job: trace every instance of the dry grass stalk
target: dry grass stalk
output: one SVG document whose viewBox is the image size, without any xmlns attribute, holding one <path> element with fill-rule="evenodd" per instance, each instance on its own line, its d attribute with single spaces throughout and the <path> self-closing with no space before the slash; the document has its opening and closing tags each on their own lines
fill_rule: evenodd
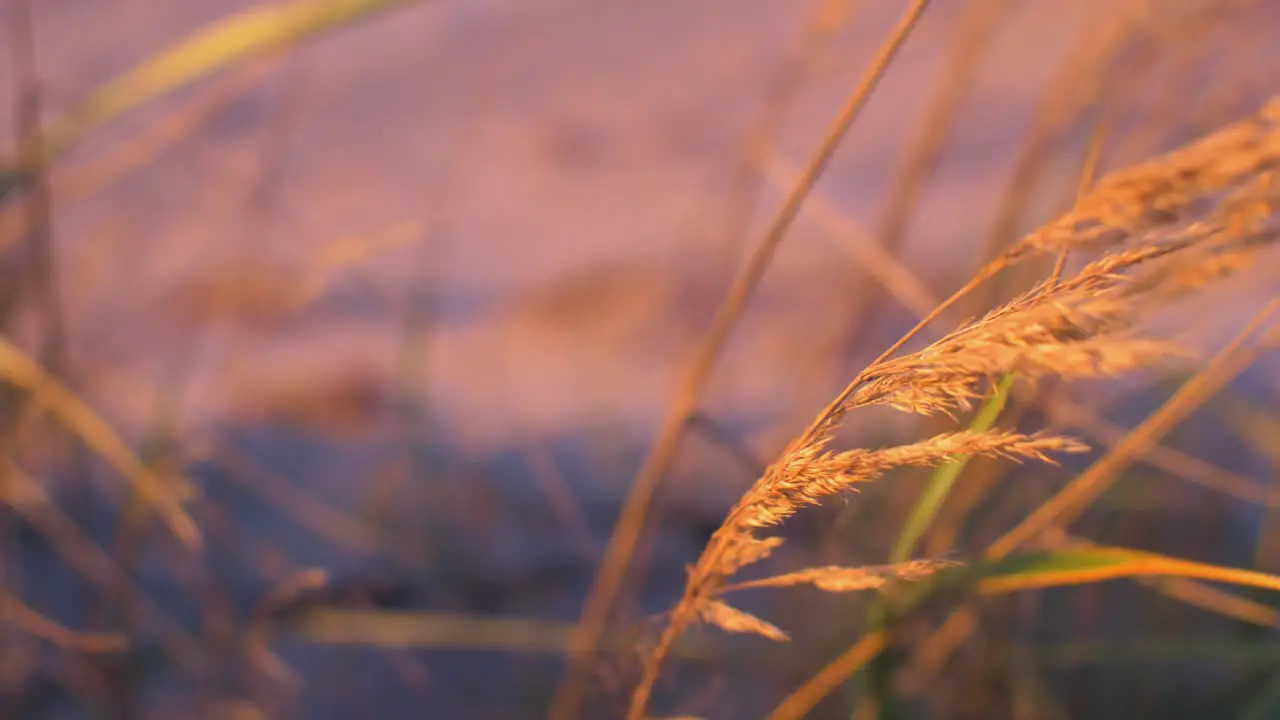
<svg viewBox="0 0 1280 720">
<path fill-rule="evenodd" d="M 991 545 L 983 555 L 987 561 L 999 560 L 1029 539 L 1050 547 L 1065 536 L 1059 528 L 1069 523 L 1116 478 L 1118 473 L 1230 380 L 1250 365 L 1267 346 L 1269 338 L 1280 338 L 1275 325 L 1269 332 L 1263 330 L 1280 312 L 1280 297 L 1276 297 L 1257 313 L 1241 332 L 1160 408 L 1086 470 L 1012 530 Z M 888 633 L 879 631 L 869 634 L 790 695 L 771 713 L 770 718 L 799 718 L 885 648 Z M 906 671 L 917 688 L 925 677 L 935 675 L 962 641 L 976 629 L 977 619 L 971 604 L 957 608 L 925 642 L 916 644 L 914 665 Z M 1219 594 L 1210 599 L 1201 594 L 1190 601 L 1219 611 L 1257 618 L 1256 608 L 1229 603 Z M 1252 571 L 1201 565 L 1212 570 L 1213 579 L 1220 580 L 1227 576 L 1258 575 Z M 1019 582 L 1012 577 L 996 583 L 1006 590 Z M 1198 571 L 1181 577 L 1209 579 Z M 1274 587 L 1273 579 L 1267 579 L 1264 586 Z"/>
<path fill-rule="evenodd" d="M 662 661 L 684 629 L 699 619 L 736 632 L 753 632 L 776 639 L 786 636 L 772 625 L 718 601 L 731 574 L 768 555 L 778 541 L 757 536 L 758 530 L 778 525 L 798 510 L 903 466 L 936 466 L 962 455 L 1048 460 L 1050 453 L 1082 451 L 1085 445 L 1069 438 L 1008 432 L 957 432 L 894 448 L 833 452 L 827 449 L 844 417 L 855 408 L 878 404 L 925 415 L 968 409 L 990 379 L 1012 372 L 1027 379 L 1103 377 L 1144 368 L 1183 352 L 1174 343 L 1142 336 L 1139 330 L 1148 313 L 1175 296 L 1189 292 L 1243 264 L 1254 249 L 1274 238 L 1265 223 L 1277 206 L 1272 171 L 1280 157 L 1280 101 L 1275 99 L 1258 115 L 1152 161 L 1106 177 L 1071 210 L 1056 221 L 1022 238 L 856 378 L 745 494 L 704 549 L 632 696 L 629 718 L 643 718 Z M 1106 251 L 1070 279 L 1052 279 L 951 332 L 922 350 L 889 359 L 916 333 L 951 304 L 1005 267 L 1035 255 L 1092 249 Z M 752 586 L 782 586 L 807 582 L 827 590 L 857 584 L 848 568 L 826 568 L 782 575 Z M 1223 260 L 1204 272 L 1205 253 Z"/>
<path fill-rule="evenodd" d="M 938 306 L 872 363 L 873 367 L 900 350 L 923 329 L 988 280 L 1013 265 L 1044 253 L 1059 255 L 1065 250 L 1081 250 L 1114 247 L 1133 237 L 1158 235 L 1161 230 L 1177 229 L 1180 216 L 1172 211 L 1181 209 L 1188 216 L 1195 200 L 1204 205 L 1216 194 L 1248 182 L 1254 174 L 1274 168 L 1280 158 L 1280 97 L 1274 98 L 1254 117 L 1227 127 L 1157 159 L 1108 176 L 1070 212 L 1026 236 L 981 269 L 969 281 Z M 1116 272 L 1191 245 L 1197 233 L 1205 234 L 1203 226 L 1191 223 L 1180 243 L 1176 237 L 1153 247 L 1138 247 L 1103 258 L 1094 270 Z M 829 405 L 804 435 L 812 438 L 841 413 L 848 398 L 867 378 L 865 370 Z M 1160 213 L 1143 208 L 1122 208 L 1120 198 L 1150 197 L 1159 197 Z M 1118 198 L 1110 199 L 1105 188 L 1115 188 Z M 1234 172 L 1224 172 L 1223 167 L 1234 167 Z"/>
<path fill-rule="evenodd" d="M 919 201 L 933 177 L 955 125 L 974 90 L 985 52 L 991 47 L 1008 14 L 1010 3 L 1006 0 L 980 0 L 965 4 L 956 21 L 953 43 L 941 65 L 941 74 L 896 173 L 876 226 L 875 237 L 869 244 L 875 264 L 864 262 L 859 271 L 874 276 L 880 266 L 891 268 L 898 265 Z M 845 331 L 834 333 L 819 352 L 819 357 L 830 357 L 833 363 L 839 363 L 840 348 L 863 346 L 872 323 L 868 323 L 883 296 L 878 285 L 854 281 L 843 301 L 852 312 Z M 926 300 L 917 315 L 925 315 L 937 303 Z M 842 369 L 831 367 L 832 375 L 838 376 Z M 914 280 L 914 275 L 908 271 L 906 275 Z M 885 290 L 894 287 L 884 283 Z"/>
<path fill-rule="evenodd" d="M 1181 602 L 1245 622 L 1271 628 L 1280 623 L 1280 613 L 1270 606 L 1196 580 L 1180 577 L 1138 577 L 1137 583 Z M 1097 547 L 1097 544 L 1083 538 L 1071 535 L 1056 526 L 1042 533 L 1040 543 L 1044 548 L 1080 548 Z"/>
<path fill-rule="evenodd" d="M 1276 297 L 1257 313 L 1247 326 L 1156 412 L 1122 438 L 1091 466 L 988 548 L 983 557 L 989 561 L 1001 559 L 1023 544 L 1034 540 L 1042 543 L 1076 518 L 1115 480 L 1123 469 L 1139 458 L 1191 412 L 1257 359 L 1269 346 L 1270 338 L 1280 338 L 1275 326 L 1269 333 L 1263 330 L 1280 312 L 1280 297 Z M 960 643 L 976 629 L 976 618 L 971 606 L 961 606 L 916 651 L 916 662 L 907 672 L 918 686 L 922 677 L 935 674 Z M 830 688 L 856 670 L 868 653 L 878 653 L 879 634 L 869 636 L 795 693 L 784 705 L 806 705 L 812 697 L 799 701 L 801 696 L 818 696 L 820 687 Z M 1245 608 L 1218 595 L 1208 598 L 1199 592 L 1192 602 L 1231 615 L 1258 617 L 1257 608 Z M 1168 276 L 1178 293 L 1185 289 L 1178 282 L 1177 268 L 1192 259 L 1184 257 L 1172 257 L 1173 271 Z M 1185 251 L 1193 257 L 1203 248 L 1192 246 Z M 797 717 L 789 712 L 774 712 L 777 717 Z M 1146 287 L 1161 290 L 1160 286 L 1147 283 Z M 1161 299 L 1161 293 L 1154 292 L 1155 299 Z"/>
<path fill-rule="evenodd" d="M 1104 19 L 1086 26 L 1046 83 L 1048 90 L 1037 106 L 1029 133 L 1018 149 L 999 207 L 995 211 L 991 227 L 984 240 L 982 259 L 991 258 L 1014 237 L 1022 216 L 1032 201 L 1034 190 L 1044 180 L 1043 173 L 1057 140 L 1093 106 L 1106 107 L 1113 104 L 1108 98 L 1115 95 L 1126 85 L 1138 82 L 1146 73 L 1140 64 L 1131 66 L 1117 78 L 1114 70 L 1124 59 L 1125 51 L 1154 24 L 1155 8 L 1145 0 L 1114 3 L 1115 10 Z M 995 302 L 993 297 L 979 298 L 985 303 Z"/>
<path fill-rule="evenodd" d="M 549 717 L 569 719 L 577 716 L 599 644 L 646 524 L 648 510 L 658 486 L 674 458 L 688 418 L 696 412 L 703 391 L 737 321 L 764 274 L 773 255 L 795 221 L 805 201 L 895 57 L 923 15 L 930 0 L 913 0 L 877 53 L 866 73 L 847 99 L 796 186 L 792 190 L 727 293 L 712 322 L 710 330 L 690 364 L 663 419 L 655 445 L 637 475 L 608 545 L 599 571 L 586 600 L 566 674 L 552 700 Z"/>
<path fill-rule="evenodd" d="M 1070 210 L 1055 221 L 1024 237 L 1001 255 L 1001 267 L 1030 253 L 1095 247 L 1123 242 L 1136 235 L 1178 225 L 1199 205 L 1211 201 L 1215 195 L 1256 181 L 1260 174 L 1275 169 L 1280 162 L 1280 97 L 1270 101 L 1259 113 L 1149 162 L 1136 165 L 1105 177 Z"/>
<path fill-rule="evenodd" d="M 1253 363 L 1264 351 L 1260 344 L 1249 345 L 1255 335 L 1280 313 L 1280 297 L 1276 297 L 1257 313 L 1248 326 L 1200 372 L 1182 386 L 1164 405 L 1113 447 L 1106 454 L 1023 521 L 991 545 L 986 554 L 989 559 L 1002 559 L 1023 543 L 1033 539 L 1048 527 L 1070 523 L 1113 482 L 1118 473 L 1140 456 L 1145 450 L 1175 427 L 1193 411 Z"/>
<path fill-rule="evenodd" d="M 0 616 L 7 622 L 35 637 L 41 638 L 56 646 L 85 653 L 119 652 L 128 648 L 129 642 L 128 638 L 118 633 L 88 633 L 76 631 L 59 624 L 33 609 L 7 591 L 0 590 Z"/>
<path fill-rule="evenodd" d="M 178 540 L 193 551 L 201 548 L 203 543 L 198 527 L 184 506 L 195 490 L 182 478 L 163 479 L 145 465 L 107 423 L 68 388 L 51 376 L 34 360 L 8 341 L 0 337 L 0 379 L 29 393 L 33 401 L 45 407 L 70 430 L 78 435 L 129 481 L 133 490 L 153 507 L 160 518 Z"/>
<path fill-rule="evenodd" d="M 718 600 L 707 599 L 699 603 L 696 608 L 699 619 L 707 624 L 714 625 L 728 632 L 756 634 L 772 640 L 783 641 L 788 639 L 787 634 L 779 628 L 761 619 Z"/>
<path fill-rule="evenodd" d="M 1280 491 L 1244 475 L 1226 470 L 1198 457 L 1186 453 L 1169 446 L 1153 443 L 1144 455 L 1143 462 L 1160 471 L 1222 494 L 1247 502 L 1280 509 Z M 1101 445 L 1114 445 L 1122 441 L 1128 430 L 1105 419 L 1095 412 L 1064 397 L 1048 399 L 1044 406 L 1057 423 L 1075 429 Z"/>
<path fill-rule="evenodd" d="M 10 460 L 5 468 L 7 482 L 0 495 L 0 503 L 11 509 L 45 539 L 90 586 L 124 618 L 136 618 L 142 632 L 153 630 L 158 643 L 175 665 L 196 674 L 208 667 L 208 657 L 205 649 L 175 618 L 140 591 L 116 559 L 103 550 L 80 526 L 59 507 L 40 482 L 26 473 L 23 468 Z"/>
<path fill-rule="evenodd" d="M 894 580 L 920 580 L 943 568 L 957 566 L 957 562 L 944 560 L 916 560 L 893 565 L 857 567 L 829 566 L 809 568 L 758 580 L 739 583 L 721 588 L 720 592 L 724 593 L 751 588 L 809 585 L 827 592 L 851 592 L 883 588 Z"/>
</svg>

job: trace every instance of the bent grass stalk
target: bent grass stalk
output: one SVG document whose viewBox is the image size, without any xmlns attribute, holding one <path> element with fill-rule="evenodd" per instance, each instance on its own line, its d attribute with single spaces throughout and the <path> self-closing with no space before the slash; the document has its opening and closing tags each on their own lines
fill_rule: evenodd
<svg viewBox="0 0 1280 720">
<path fill-rule="evenodd" d="M 194 489 L 182 479 L 167 483 L 143 463 L 109 424 L 65 386 L 46 372 L 36 361 L 7 341 L 0 339 L 0 379 L 27 392 L 36 403 L 44 407 L 101 456 L 127 481 L 140 498 L 150 505 L 177 539 L 191 550 L 198 550 L 202 545 L 201 535 L 196 523 L 184 507 L 185 502 L 193 495 Z"/>
<path fill-rule="evenodd" d="M 895 448 L 835 452 L 827 449 L 846 414 L 859 407 L 885 405 L 903 411 L 927 415 L 968 409 L 979 396 L 977 385 L 994 377 L 1028 379 L 1105 377 L 1152 366 L 1184 353 L 1176 344 L 1142 336 L 1140 330 L 1150 310 L 1232 272 L 1258 248 L 1276 239 L 1265 223 L 1277 201 L 1270 172 L 1280 154 L 1280 101 L 1273 101 L 1262 112 L 1154 160 L 1105 177 L 1065 215 L 1016 242 L 863 371 L 780 456 L 731 511 L 689 572 L 689 581 L 646 665 L 633 697 L 629 717 L 643 718 L 661 663 L 677 638 L 694 622 L 707 622 L 735 632 L 753 632 L 778 639 L 787 637 L 781 629 L 721 602 L 730 575 L 768 556 L 782 540 L 758 535 L 761 530 L 779 525 L 798 510 L 903 466 L 937 467 L 974 454 L 1049 461 L 1052 453 L 1082 451 L 1085 446 L 1067 437 L 969 430 Z M 1034 256 L 1058 256 L 1070 250 L 1103 252 L 1073 277 L 1052 279 L 961 327 L 921 351 L 890 359 L 894 353 L 952 304 L 1005 268 Z M 780 576 L 768 585 L 789 585 L 804 581 L 831 590 L 865 588 L 865 583 L 831 583 L 831 577 L 852 577 L 855 568 L 820 568 Z M 1184 575 L 1192 570 L 1170 558 L 1160 569 Z M 878 653 L 860 644 L 852 653 L 863 662 Z M 1140 450 L 1151 437 L 1138 436 L 1132 448 Z M 1240 577 L 1220 568 L 1203 573 Z M 1149 565 L 1127 572 L 1150 575 Z M 908 537 L 899 547 L 908 549 L 915 541 Z"/>
<path fill-rule="evenodd" d="M 569 720 L 578 714 L 599 640 L 604 631 L 642 533 L 653 496 L 674 458 L 688 418 L 696 411 L 704 388 L 737 321 L 766 271 L 774 253 L 799 214 L 801 207 L 874 91 L 892 61 L 924 13 L 929 0 L 913 0 L 836 117 L 801 178 L 794 187 L 719 307 L 706 340 L 700 346 L 666 413 L 656 442 L 635 480 L 606 549 L 602 564 L 584 605 L 580 630 L 576 635 L 566 674 L 551 703 L 550 716 L 559 720 Z M 643 714 L 643 701 L 631 709 L 632 716 Z"/>
<path fill-rule="evenodd" d="M 1261 310 L 1238 336 L 1158 410 L 1071 483 L 1020 524 L 988 548 L 983 563 L 1000 563 L 1020 544 L 1058 524 L 1077 516 L 1148 443 L 1153 443 L 1254 360 L 1260 349 L 1246 344 L 1280 309 L 1280 299 L 1273 300 Z M 1076 580 L 1060 582 L 1059 575 L 1048 576 L 1053 584 L 1072 584 L 1128 577 L 1151 577 L 1162 576 L 1190 578 L 1280 590 L 1280 579 L 1262 573 L 1161 557 L 1155 561 L 1150 554 L 1140 553 L 1138 565 L 1081 568 L 1067 563 L 1068 577 Z M 770 718 L 798 718 L 884 650 L 889 636 L 885 630 L 875 630 L 831 663 L 780 704 Z M 920 650 L 935 667 L 962 641 L 971 626 L 970 614 L 956 611 Z M 985 587 L 1012 591 L 1048 586 L 1017 579 L 996 582 Z"/>
<path fill-rule="evenodd" d="M 1014 557 L 957 570 L 952 578 L 937 578 L 974 586 L 972 591 L 985 597 L 1055 587 L 1095 583 L 1127 578 L 1174 578 L 1203 580 L 1280 592 L 1280 576 L 1246 570 L 1184 560 L 1148 552 L 1112 547 L 1071 549 Z M 886 649 L 890 634 L 884 630 L 876 630 L 866 635 L 784 699 L 768 716 L 770 720 L 797 720 L 803 717 L 823 699 Z M 931 595 L 926 590 L 915 601 L 921 603 Z"/>
</svg>

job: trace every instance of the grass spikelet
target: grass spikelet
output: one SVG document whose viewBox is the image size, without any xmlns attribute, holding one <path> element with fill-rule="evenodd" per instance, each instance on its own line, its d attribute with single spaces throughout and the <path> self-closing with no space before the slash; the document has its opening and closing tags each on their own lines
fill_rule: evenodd
<svg viewBox="0 0 1280 720">
<path fill-rule="evenodd" d="M 894 580 L 917 581 L 925 578 L 944 568 L 959 566 L 958 562 L 943 560 L 917 560 L 892 565 L 859 567 L 829 566 L 809 568 L 762 579 L 740 583 L 722 588 L 722 593 L 752 588 L 809 585 L 826 592 L 851 592 L 883 588 Z"/>
<path fill-rule="evenodd" d="M 979 455 L 1017 460 L 1030 459 L 1049 461 L 1049 452 L 1082 452 L 1087 446 L 1073 439 L 1051 436 L 1032 436 L 1009 432 L 984 432 L 961 431 L 936 436 L 922 442 L 876 450 L 856 449 L 838 453 L 824 453 L 814 458 L 802 450 L 794 456 L 785 458 L 757 484 L 731 516 L 731 523 L 741 532 L 777 525 L 805 505 L 819 505 L 823 499 L 849 489 L 858 484 L 874 481 L 890 470 L 900 467 L 934 467 L 965 455 Z"/>
<path fill-rule="evenodd" d="M 772 554 L 773 550 L 783 544 L 783 538 L 777 537 L 759 538 L 749 535 L 740 535 L 734 537 L 726 546 L 722 562 L 726 568 L 730 568 L 729 573 L 735 572 L 739 569 L 758 562 Z"/>
<path fill-rule="evenodd" d="M 7 341 L 0 339 L 0 379 L 29 393 L 33 400 L 45 407 L 71 430 L 78 435 L 129 482 L 134 491 L 153 508 L 170 531 L 188 548 L 196 550 L 204 546 L 201 534 L 194 520 L 186 509 L 185 503 L 195 491 L 186 481 L 178 478 L 168 483 L 143 463 L 109 425 L 70 390 L 48 374 L 37 362 Z"/>
<path fill-rule="evenodd" d="M 1016 242 L 865 370 L 797 437 L 737 503 L 690 572 L 688 583 L 651 655 L 632 698 L 629 718 L 643 717 L 663 659 L 687 627 L 700 620 L 737 632 L 786 637 L 764 621 L 713 601 L 725 590 L 810 584 L 829 591 L 877 588 L 914 570 L 939 566 L 906 564 L 907 571 L 835 566 L 809 569 L 729 586 L 728 577 L 773 549 L 755 536 L 760 529 L 779 525 L 796 512 L 901 467 L 935 467 L 968 456 L 1052 462 L 1052 454 L 1082 452 L 1087 446 L 1064 436 L 996 431 L 959 431 L 896 447 L 835 452 L 828 448 L 844 418 L 855 408 L 878 405 L 927 416 L 970 409 L 996 379 L 1013 375 L 1033 382 L 1050 377 L 1077 379 L 1112 376 L 1157 365 L 1187 352 L 1175 342 L 1142 333 L 1149 315 L 1172 300 L 1247 265 L 1258 249 L 1272 242 L 1275 231 L 1267 226 L 1278 204 L 1273 169 L 1280 165 L 1280 97 L 1255 115 L 1151 161 L 1110 175 L 1081 197 L 1072 211 Z M 1102 251 L 1072 277 L 1054 276 L 916 352 L 892 356 L 927 323 L 965 294 L 1010 265 L 1036 254 L 1084 251 Z"/>
<path fill-rule="evenodd" d="M 778 627 L 762 619 L 717 600 L 705 599 L 697 605 L 698 617 L 704 622 L 732 633 L 757 634 L 774 641 L 784 641 L 789 639 L 788 635 Z"/>
</svg>

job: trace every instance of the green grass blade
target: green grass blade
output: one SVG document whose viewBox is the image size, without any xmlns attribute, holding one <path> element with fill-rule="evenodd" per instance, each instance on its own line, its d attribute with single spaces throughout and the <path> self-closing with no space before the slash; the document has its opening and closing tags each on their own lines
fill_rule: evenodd
<svg viewBox="0 0 1280 720">
<path fill-rule="evenodd" d="M 936 518 L 956 482 L 969 463 L 971 456 L 962 456 L 936 469 L 926 487 L 912 508 L 889 556 L 889 563 L 900 563 L 910 559 L 918 543 Z M 897 712 L 889 694 L 889 681 L 894 669 L 883 657 L 871 664 L 861 681 L 864 694 L 875 699 L 881 720 L 888 720 L 896 716 Z M 992 427 L 1007 403 L 1008 394 L 1017 377 L 1011 373 L 1001 378 L 994 391 L 970 422 L 969 429 L 980 432 L 988 430 Z M 885 629 L 889 610 L 884 602 L 877 600 L 870 605 L 867 615 L 868 625 L 873 630 Z"/>
<path fill-rule="evenodd" d="M 889 628 L 927 608 L 954 605 L 959 598 L 969 595 L 1000 595 L 1025 591 L 1143 577 L 1182 577 L 1280 592 L 1280 576 L 1248 570 L 1196 562 L 1150 552 L 1114 547 L 1097 546 L 1011 556 L 998 561 L 941 569 L 925 581 L 903 585 L 902 597 L 859 642 L 847 650 L 781 702 L 769 717 L 778 719 L 802 717 L 821 701 L 881 657 L 892 642 Z M 872 690 L 885 678 L 872 676 Z M 893 706 L 880 705 L 882 713 Z"/>
<path fill-rule="evenodd" d="M 970 456 L 964 456 L 935 470 L 928 485 L 912 509 L 889 557 L 891 563 L 904 562 L 910 558 L 918 542 L 937 516 L 954 485 L 970 461 Z M 973 419 L 968 429 L 980 432 L 988 430 L 993 426 L 1006 404 L 1010 390 L 1016 379 L 1016 375 L 1010 374 L 1003 377 L 996 386 L 995 391 Z"/>
<path fill-rule="evenodd" d="M 1180 577 L 1280 592 L 1280 576 L 1249 570 L 1187 560 L 1152 552 L 1105 546 L 1091 546 L 1011 556 L 997 561 L 943 569 L 919 585 L 919 589 L 897 606 L 898 614 L 914 612 L 924 602 L 961 589 L 981 595 L 1000 595 L 1024 591 L 1096 583 L 1128 578 L 1155 577 Z"/>
<path fill-rule="evenodd" d="M 36 361 L 7 340 L 0 338 L 0 382 L 24 390 L 35 403 L 43 407 L 94 450 L 126 479 L 137 496 L 155 509 L 160 517 L 176 536 L 190 548 L 199 548 L 204 544 L 197 524 L 186 508 L 186 502 L 196 492 L 189 482 L 179 477 L 163 478 L 146 465 L 107 422 L 66 386 L 50 374 Z"/>
</svg>

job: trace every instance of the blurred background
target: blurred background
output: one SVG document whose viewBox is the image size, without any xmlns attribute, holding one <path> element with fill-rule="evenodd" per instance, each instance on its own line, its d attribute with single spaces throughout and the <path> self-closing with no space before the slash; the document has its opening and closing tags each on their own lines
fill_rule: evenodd
<svg viewBox="0 0 1280 720">
<path fill-rule="evenodd" d="M 1 522 L 5 607 L 0 671 L 4 717 L 373 717 L 542 718 L 563 670 L 562 656 L 610 532 L 685 367 L 731 280 L 907 4 L 897 0 L 583 2 L 579 0 L 258 3 L 203 0 L 1 0 L 0 151 L 12 186 L 0 201 L 0 318 L 7 342 L 41 364 L 48 377 L 34 382 L 11 360 L 0 437 L 10 457 Z M 725 351 L 658 496 L 622 606 L 617 640 L 594 674 L 584 717 L 619 717 L 636 674 L 631 627 L 677 601 L 690 564 L 739 494 L 848 380 L 1005 244 L 1070 207 L 1092 145 L 1102 173 L 1142 160 L 1256 111 L 1277 88 L 1279 7 L 1269 2 L 935 0 L 889 69 L 782 245 Z M 1122 582 L 983 601 L 977 630 L 942 667 L 904 660 L 895 688 L 909 717 L 1280 717 L 1280 647 L 1267 629 Z M 1167 440 L 1207 476 L 1235 478 L 1254 494 L 1221 492 L 1176 476 L 1190 461 L 1139 464 L 1071 530 L 1082 537 L 1230 565 L 1280 572 L 1271 490 L 1280 456 L 1280 368 L 1266 355 Z M 658 690 L 667 715 L 757 718 L 864 632 L 867 599 L 796 590 L 759 592 L 745 606 L 794 633 L 792 643 L 696 632 Z M 881 564 L 928 474 L 908 471 L 796 520 L 777 566 Z M 975 463 L 921 548 L 934 557 L 978 552 L 1084 465 L 1052 468 Z M 1054 390 L 1055 401 L 1085 413 L 1074 422 L 1039 404 L 1016 408 L 1030 428 L 1056 423 L 1103 447 L 1098 422 L 1122 433 L 1165 400 L 1185 374 L 1158 374 Z M 105 423 L 165 491 L 182 494 L 206 547 L 184 547 L 93 442 L 26 398 L 54 381 Z M 1212 348 L 1239 329 L 1278 281 L 1265 261 L 1230 287 L 1175 313 L 1178 324 Z M 867 447 L 906 442 L 956 424 L 874 412 L 851 419 L 842 443 Z M 1046 273 L 1010 278 L 930 330 L 934 336 Z M 338 13 L 281 44 L 263 38 L 323 5 Z M 48 168 L 16 179 L 33 137 L 50 137 Z M 852 684 L 812 715 L 849 718 L 858 690 Z M 275 9 L 280 25 L 225 24 Z M 198 52 L 164 54 L 196 35 Z M 45 620 L 80 634 L 31 630 Z"/>
</svg>

